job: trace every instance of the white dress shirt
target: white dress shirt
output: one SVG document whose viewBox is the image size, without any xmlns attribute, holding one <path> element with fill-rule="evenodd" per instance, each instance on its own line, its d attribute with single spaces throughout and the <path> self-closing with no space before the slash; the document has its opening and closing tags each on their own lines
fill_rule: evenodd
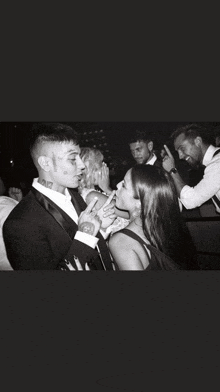
<svg viewBox="0 0 220 392">
<path fill-rule="evenodd" d="M 211 199 L 215 194 L 220 201 L 220 153 L 213 157 L 213 155 L 218 148 L 210 145 L 207 150 L 205 154 L 202 162 L 205 167 L 204 174 L 202 179 L 195 187 L 191 187 L 187 185 L 183 187 L 180 193 L 180 199 L 182 203 L 186 209 L 192 209 L 200 206 L 204 203 L 210 199 Z M 220 209 L 214 201 L 212 200 L 215 205 L 217 213 L 220 213 Z"/>
<path fill-rule="evenodd" d="M 41 193 L 48 197 L 51 200 L 59 207 L 77 224 L 78 224 L 78 216 L 74 207 L 71 201 L 71 196 L 67 188 L 65 190 L 65 194 L 61 194 L 61 193 L 48 188 L 47 188 L 38 182 L 38 177 L 33 180 L 32 186 Z M 74 237 L 74 239 L 75 239 L 86 244 L 94 249 L 97 244 L 99 240 L 97 237 L 88 234 L 80 231 L 77 231 Z"/>
</svg>

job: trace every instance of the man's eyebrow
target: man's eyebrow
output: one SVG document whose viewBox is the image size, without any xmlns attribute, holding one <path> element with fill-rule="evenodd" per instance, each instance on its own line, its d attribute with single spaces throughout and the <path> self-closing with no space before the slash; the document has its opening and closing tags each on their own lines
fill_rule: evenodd
<svg viewBox="0 0 220 392">
<path fill-rule="evenodd" d="M 177 150 L 183 147 L 182 141 L 177 147 L 176 150 Z"/>
<path fill-rule="evenodd" d="M 69 150 L 65 153 L 70 154 L 79 154 L 79 151 L 73 150 Z"/>
</svg>

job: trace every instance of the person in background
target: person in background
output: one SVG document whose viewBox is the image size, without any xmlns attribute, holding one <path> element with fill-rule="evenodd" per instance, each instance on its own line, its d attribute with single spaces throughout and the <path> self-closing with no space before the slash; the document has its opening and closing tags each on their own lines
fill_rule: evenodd
<svg viewBox="0 0 220 392">
<path fill-rule="evenodd" d="M 119 270 L 160 270 L 199 269 L 196 258 L 196 250 L 184 220 L 181 216 L 176 189 L 171 175 L 167 173 L 161 168 L 151 165 L 146 165 L 138 164 L 128 170 L 123 181 L 117 185 L 116 200 L 116 207 L 129 210 L 130 220 L 129 225 L 124 229 L 113 234 L 109 241 L 109 248 L 116 263 Z"/>
<path fill-rule="evenodd" d="M 217 135 L 215 138 L 215 145 L 216 147 L 220 147 L 220 135 Z"/>
<path fill-rule="evenodd" d="M 161 166 L 161 163 L 154 152 L 154 143 L 151 137 L 144 131 L 136 130 L 129 139 L 129 141 L 128 141 L 131 153 L 136 163 L 141 164 L 147 164 L 152 165 Z"/>
<path fill-rule="evenodd" d="M 213 131 L 214 135 L 214 144 L 216 147 L 220 147 L 220 126 L 215 126 Z"/>
<path fill-rule="evenodd" d="M 104 220 L 112 216 L 111 222 L 115 219 L 114 206 L 111 195 L 103 206 L 98 212 L 93 209 L 98 199 L 94 199 L 88 207 L 78 192 L 70 190 L 77 188 L 84 169 L 84 165 L 80 157 L 79 137 L 72 127 L 65 124 L 55 123 L 35 123 L 32 128 L 30 134 L 30 153 L 38 172 L 38 178 L 34 178 L 31 190 L 11 212 L 3 224 L 3 235 L 8 259 L 13 269 L 18 270 L 72 270 L 77 269 L 76 260 L 80 262 L 84 270 L 88 265 L 91 270 L 114 270 L 114 262 L 110 256 L 105 239 L 105 230 L 108 226 Z"/>
<path fill-rule="evenodd" d="M 22 190 L 20 188 L 14 187 L 7 187 L 5 184 L 5 180 L 4 182 L 3 177 L 0 177 L 0 196 L 6 196 L 11 198 L 19 202 L 22 199 L 23 195 Z"/>
<path fill-rule="evenodd" d="M 200 206 L 211 199 L 215 206 L 217 213 L 220 213 L 220 149 L 211 144 L 211 134 L 205 126 L 199 124 L 194 123 L 178 128 L 172 133 L 171 137 L 173 140 L 175 149 L 179 155 L 179 159 L 185 160 L 190 165 L 194 168 L 197 169 L 204 165 L 204 174 L 202 179 L 193 187 L 186 184 L 180 175 L 176 167 L 174 158 L 169 149 L 165 144 L 164 146 L 167 153 L 163 160 L 163 168 L 170 173 L 174 181 L 180 201 L 186 209 L 192 209 Z"/>
<path fill-rule="evenodd" d="M 2 230 L 4 222 L 10 213 L 13 209 L 18 203 L 15 199 L 10 197 L 1 195 L 0 198 L 0 271 L 5 270 L 13 270 L 13 269 L 10 264 L 6 254 L 5 244 L 4 243 Z"/>
<path fill-rule="evenodd" d="M 0 270 L 13 270 L 13 269 L 10 264 L 6 254 L 5 244 L 4 243 L 2 230 L 4 222 L 10 213 L 13 209 L 23 197 L 21 190 L 21 189 L 13 187 L 10 187 L 8 191 L 8 197 L 7 195 L 6 188 L 7 188 L 4 182 L 2 177 L 0 177 Z"/>
<path fill-rule="evenodd" d="M 81 150 L 80 156 L 85 166 L 85 169 L 82 174 L 81 181 L 80 179 L 78 190 L 81 195 L 88 205 L 96 196 L 98 200 L 95 207 L 98 210 L 106 202 L 107 198 L 112 192 L 112 190 L 110 186 L 109 169 L 106 163 L 103 161 L 104 157 L 101 151 L 95 148 L 86 147 L 82 147 Z M 116 219 L 109 226 L 106 230 L 106 233 L 111 234 L 127 226 L 129 222 L 129 216 L 127 211 L 121 211 L 115 208 Z"/>
</svg>

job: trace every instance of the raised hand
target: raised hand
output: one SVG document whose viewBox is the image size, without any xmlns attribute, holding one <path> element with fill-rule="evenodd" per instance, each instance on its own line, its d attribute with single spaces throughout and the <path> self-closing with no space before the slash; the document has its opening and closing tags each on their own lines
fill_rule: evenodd
<svg viewBox="0 0 220 392">
<path fill-rule="evenodd" d="M 102 223 L 101 224 L 101 228 L 104 229 L 108 228 L 113 222 L 116 219 L 117 215 L 116 217 L 114 206 L 115 208 L 115 202 L 113 199 L 115 195 L 115 191 L 112 191 L 111 193 L 104 204 L 103 205 L 97 212 L 97 214 L 100 218 Z"/>
<path fill-rule="evenodd" d="M 98 173 L 98 186 L 107 194 L 111 193 L 110 182 L 109 173 L 109 169 L 106 163 L 103 162 L 101 169 Z"/>
<path fill-rule="evenodd" d="M 164 147 L 164 148 L 167 154 L 163 159 L 162 165 L 164 169 L 168 172 L 170 172 L 171 169 L 175 167 L 175 162 L 174 158 L 169 149 L 165 144 Z"/>
<path fill-rule="evenodd" d="M 20 188 L 12 187 L 10 187 L 8 191 L 9 196 L 15 200 L 19 202 L 20 202 L 23 197 L 23 196 L 22 192 Z"/>
<path fill-rule="evenodd" d="M 98 217 L 97 212 L 94 208 L 94 207 L 97 202 L 97 197 L 95 197 L 88 205 L 86 209 L 80 214 L 78 224 L 78 230 L 85 233 L 89 234 L 93 236 L 96 236 L 101 226 L 101 220 L 99 216 Z"/>
</svg>

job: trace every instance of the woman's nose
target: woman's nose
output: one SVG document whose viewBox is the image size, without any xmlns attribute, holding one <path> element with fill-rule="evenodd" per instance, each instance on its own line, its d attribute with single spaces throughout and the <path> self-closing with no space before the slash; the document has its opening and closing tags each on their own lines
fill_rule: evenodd
<svg viewBox="0 0 220 392">
<path fill-rule="evenodd" d="M 117 189 L 120 189 L 121 187 L 122 182 L 123 181 L 119 182 L 116 186 Z"/>
</svg>

